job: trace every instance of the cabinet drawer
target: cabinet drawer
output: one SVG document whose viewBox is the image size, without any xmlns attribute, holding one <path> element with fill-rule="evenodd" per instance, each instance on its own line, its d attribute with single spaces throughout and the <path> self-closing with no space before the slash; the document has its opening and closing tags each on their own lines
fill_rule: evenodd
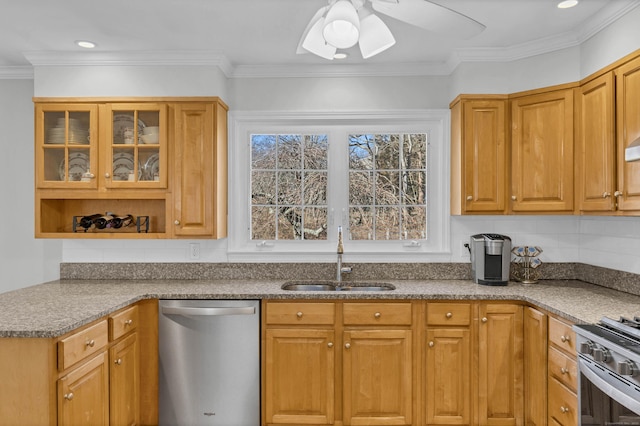
<svg viewBox="0 0 640 426">
<path fill-rule="evenodd" d="M 550 378 L 548 385 L 548 415 L 550 419 L 554 419 L 560 424 L 564 426 L 574 426 L 578 424 L 577 409 L 577 396 L 554 378 Z M 551 420 L 549 424 L 554 424 Z"/>
<path fill-rule="evenodd" d="M 570 325 L 550 317 L 548 325 L 549 329 L 548 337 L 549 343 L 554 345 L 561 350 L 571 356 L 575 356 L 576 352 L 575 345 L 575 334 Z"/>
<path fill-rule="evenodd" d="M 109 323 L 109 336 L 111 341 L 116 340 L 136 328 L 138 323 L 138 306 L 133 306 L 117 313 L 110 315 L 108 319 Z"/>
<path fill-rule="evenodd" d="M 427 305 L 427 325 L 449 325 L 454 326 L 469 325 L 471 318 L 471 305 L 468 303 L 431 303 Z"/>
<path fill-rule="evenodd" d="M 410 303 L 345 303 L 343 306 L 343 314 L 344 324 L 351 325 L 411 325 L 412 321 L 412 307 Z"/>
<path fill-rule="evenodd" d="M 333 325 L 335 321 L 335 303 L 314 303 L 288 302 L 286 303 L 267 303 L 266 308 L 266 323 L 272 325 L 290 325 L 294 324 L 305 325 Z"/>
<path fill-rule="evenodd" d="M 576 361 L 551 346 L 548 351 L 548 370 L 550 375 L 562 383 L 574 392 L 577 392 L 577 382 L 578 374 Z"/>
<path fill-rule="evenodd" d="M 100 321 L 92 326 L 77 332 L 63 339 L 58 342 L 58 369 L 63 370 L 88 356 L 98 352 L 108 344 L 108 327 L 106 319 Z"/>
</svg>

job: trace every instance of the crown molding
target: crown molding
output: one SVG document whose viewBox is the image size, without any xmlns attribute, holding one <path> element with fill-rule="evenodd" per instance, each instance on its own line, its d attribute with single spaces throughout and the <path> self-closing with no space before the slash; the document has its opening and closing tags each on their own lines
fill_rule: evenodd
<svg viewBox="0 0 640 426">
<path fill-rule="evenodd" d="M 34 79 L 34 74 L 33 67 L 29 66 L 0 66 L 0 80 L 19 79 Z"/>
</svg>

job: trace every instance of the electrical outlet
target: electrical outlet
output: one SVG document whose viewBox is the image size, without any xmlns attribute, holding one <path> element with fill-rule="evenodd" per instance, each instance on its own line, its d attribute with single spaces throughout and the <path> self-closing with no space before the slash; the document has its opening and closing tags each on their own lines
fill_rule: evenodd
<svg viewBox="0 0 640 426">
<path fill-rule="evenodd" d="M 189 256 L 191 260 L 195 260 L 200 259 L 200 244 L 198 243 L 190 243 L 189 246 Z"/>
<path fill-rule="evenodd" d="M 470 258 L 470 253 L 468 245 L 469 243 L 466 241 L 462 241 L 459 243 L 460 251 L 460 257 L 463 258 Z"/>
</svg>

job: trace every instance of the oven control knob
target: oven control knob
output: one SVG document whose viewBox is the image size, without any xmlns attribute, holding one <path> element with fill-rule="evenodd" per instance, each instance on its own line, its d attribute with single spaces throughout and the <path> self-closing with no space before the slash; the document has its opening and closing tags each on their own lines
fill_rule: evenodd
<svg viewBox="0 0 640 426">
<path fill-rule="evenodd" d="M 617 370 L 618 374 L 625 376 L 636 376 L 638 372 L 637 368 L 633 362 L 629 360 L 625 360 L 627 361 L 621 361 L 617 363 Z"/>
<path fill-rule="evenodd" d="M 611 358 L 610 353 L 607 349 L 603 347 L 601 347 L 593 349 L 593 357 L 596 361 L 605 363 L 609 361 Z"/>
<path fill-rule="evenodd" d="M 593 342 L 589 341 L 584 341 L 586 342 L 581 342 L 579 347 L 580 353 L 589 355 L 593 353 L 594 346 Z"/>
</svg>

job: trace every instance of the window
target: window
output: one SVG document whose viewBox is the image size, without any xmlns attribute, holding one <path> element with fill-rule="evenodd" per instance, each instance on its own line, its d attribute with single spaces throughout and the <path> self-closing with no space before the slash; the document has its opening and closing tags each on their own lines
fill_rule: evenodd
<svg viewBox="0 0 640 426">
<path fill-rule="evenodd" d="M 310 114 L 231 113 L 230 161 L 229 260 L 268 259 L 285 254 L 292 257 L 290 261 L 331 259 L 335 256 L 338 225 L 344 228 L 346 255 L 363 257 L 368 261 L 387 260 L 390 253 L 405 261 L 426 252 L 441 253 L 448 251 L 449 241 L 448 196 L 448 150 L 445 145 L 445 131 L 448 127 L 448 111 L 418 111 L 409 113 L 385 114 Z"/>
</svg>

